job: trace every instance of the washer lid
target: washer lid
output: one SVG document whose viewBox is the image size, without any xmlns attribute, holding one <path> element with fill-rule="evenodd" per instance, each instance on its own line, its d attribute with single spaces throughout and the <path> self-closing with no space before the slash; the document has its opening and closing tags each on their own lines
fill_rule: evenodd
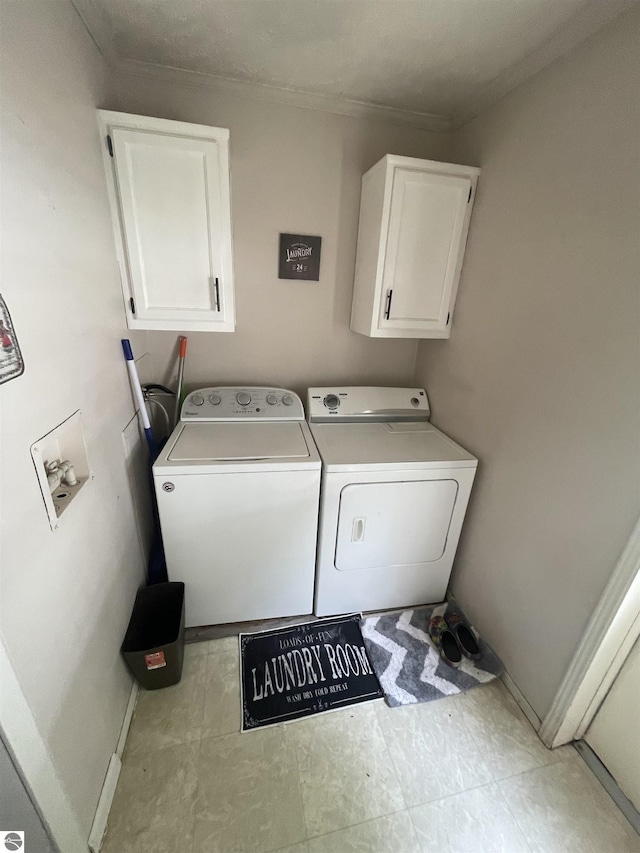
<svg viewBox="0 0 640 853">
<path fill-rule="evenodd" d="M 425 468 L 476 467 L 478 460 L 428 422 L 400 423 L 338 423 L 309 425 L 327 471 L 364 469 L 373 470 L 386 468 L 405 469 Z"/>
<path fill-rule="evenodd" d="M 281 459 L 300 460 L 309 459 L 310 453 L 300 423 L 294 422 L 266 423 L 187 423 L 169 439 L 174 442 L 169 448 L 166 458 L 172 462 L 225 462 Z"/>
</svg>

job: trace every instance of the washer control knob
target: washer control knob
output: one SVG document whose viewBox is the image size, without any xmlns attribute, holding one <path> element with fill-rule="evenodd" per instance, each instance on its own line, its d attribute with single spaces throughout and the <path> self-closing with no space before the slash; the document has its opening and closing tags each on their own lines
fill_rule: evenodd
<svg viewBox="0 0 640 853">
<path fill-rule="evenodd" d="M 340 401 L 337 395 L 333 394 L 330 394 L 325 397 L 323 401 L 325 406 L 330 409 L 336 409 L 340 406 Z"/>
<path fill-rule="evenodd" d="M 412 397 L 410 401 L 412 406 L 417 407 L 420 405 L 420 402 L 418 398 L 414 397 Z"/>
<path fill-rule="evenodd" d="M 270 405 L 276 405 L 277 401 L 277 398 L 275 394 L 268 394 L 266 397 L 266 402 Z"/>
<path fill-rule="evenodd" d="M 202 406 L 204 402 L 204 397 L 200 394 L 195 394 L 192 398 L 192 403 L 197 406 Z"/>
<path fill-rule="evenodd" d="M 213 394 L 209 396 L 209 402 L 213 405 L 219 405 L 221 402 L 221 397 L 217 394 Z"/>
<path fill-rule="evenodd" d="M 236 396 L 237 401 L 240 405 L 245 406 L 251 404 L 251 397 L 249 393 L 245 392 L 239 392 Z"/>
<path fill-rule="evenodd" d="M 293 399 L 291 395 L 285 394 L 282 398 L 282 403 L 286 406 L 291 406 L 293 403 Z"/>
</svg>

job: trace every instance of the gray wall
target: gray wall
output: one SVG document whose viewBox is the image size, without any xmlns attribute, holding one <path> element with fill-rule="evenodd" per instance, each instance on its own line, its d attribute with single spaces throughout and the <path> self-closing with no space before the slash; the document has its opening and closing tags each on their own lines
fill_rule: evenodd
<svg viewBox="0 0 640 853">
<path fill-rule="evenodd" d="M 547 711 L 591 613 L 630 534 L 640 508 L 640 348 L 639 301 L 640 165 L 639 11 L 638 7 L 454 134 L 454 159 L 482 167 L 451 339 L 420 343 L 415 380 L 429 389 L 434 422 L 479 456 L 480 467 L 454 571 L 453 592 L 503 659 L 511 676 L 540 716 Z"/>
<path fill-rule="evenodd" d="M 107 69 L 70 3 L 47 0 L 23 0 L 1 5 L 1 175 L 2 291 L 10 310 L 25 361 L 25 373 L 2 387 L 2 432 L 0 612 L 2 640 L 78 823 L 88 835 L 110 756 L 115 749 L 132 682 L 118 652 L 143 569 L 125 465 L 121 432 L 134 413 L 119 339 L 126 334 L 95 109 L 108 90 Z M 57 532 L 50 529 L 29 446 L 80 408 L 82 414 L 89 459 L 94 476 L 65 512 Z"/>
<path fill-rule="evenodd" d="M 407 384 L 413 371 L 418 343 L 410 340 L 374 340 L 349 331 L 361 179 L 362 174 L 386 153 L 446 159 L 450 141 L 447 135 L 288 106 L 184 84 L 129 76 L 119 80 L 119 94 L 107 106 L 123 111 L 230 128 L 231 182 L 237 315 L 237 328 L 235 334 L 190 333 L 185 377 L 188 386 L 212 383 L 280 384 L 303 393 L 311 384 Z M 320 282 L 280 281 L 276 275 L 279 232 L 319 235 L 323 237 Z M 170 382 L 174 375 L 177 334 L 157 332 L 148 335 L 148 344 L 160 381 Z"/>
</svg>

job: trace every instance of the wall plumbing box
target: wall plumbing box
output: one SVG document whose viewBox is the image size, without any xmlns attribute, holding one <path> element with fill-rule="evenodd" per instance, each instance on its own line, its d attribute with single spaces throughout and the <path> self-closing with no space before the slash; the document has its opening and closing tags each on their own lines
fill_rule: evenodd
<svg viewBox="0 0 640 853">
<path fill-rule="evenodd" d="M 31 453 L 47 513 L 52 530 L 57 529 L 61 517 L 91 477 L 82 424 L 80 411 L 77 411 L 54 429 L 31 445 Z"/>
</svg>

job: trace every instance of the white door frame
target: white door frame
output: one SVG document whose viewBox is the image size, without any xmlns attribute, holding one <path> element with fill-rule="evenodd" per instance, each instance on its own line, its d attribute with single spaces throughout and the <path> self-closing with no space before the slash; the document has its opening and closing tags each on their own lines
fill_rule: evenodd
<svg viewBox="0 0 640 853">
<path fill-rule="evenodd" d="M 582 639 L 551 706 L 540 727 L 539 736 L 548 747 L 553 748 L 582 737 L 592 720 L 640 633 L 640 524 L 639 520 L 590 619 Z"/>
<path fill-rule="evenodd" d="M 88 849 L 86 838 L 71 807 L 56 771 L 47 745 L 40 732 L 19 683 L 4 643 L 4 639 L 0 633 L 0 719 L 6 744 L 15 759 L 30 794 L 53 840 L 59 849 L 65 853 L 87 853 Z"/>
</svg>

